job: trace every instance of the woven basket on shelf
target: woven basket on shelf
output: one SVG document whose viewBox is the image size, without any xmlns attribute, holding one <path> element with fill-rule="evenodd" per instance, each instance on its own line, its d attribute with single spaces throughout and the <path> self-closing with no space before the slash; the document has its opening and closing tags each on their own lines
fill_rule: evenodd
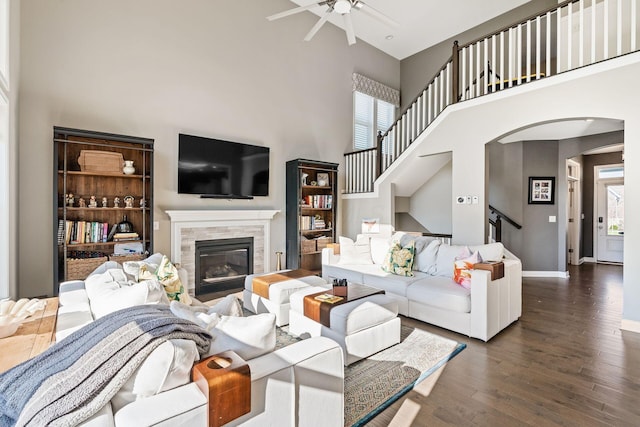
<svg viewBox="0 0 640 427">
<path fill-rule="evenodd" d="M 94 270 L 108 260 L 107 256 L 102 257 L 86 258 L 67 258 L 66 262 L 67 266 L 66 280 L 83 280 Z"/>
</svg>

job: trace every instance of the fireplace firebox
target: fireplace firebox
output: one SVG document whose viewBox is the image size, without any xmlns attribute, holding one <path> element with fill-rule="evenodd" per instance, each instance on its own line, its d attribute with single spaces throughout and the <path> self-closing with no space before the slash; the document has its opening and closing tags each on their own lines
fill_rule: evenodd
<svg viewBox="0 0 640 427">
<path fill-rule="evenodd" d="M 253 237 L 242 238 L 220 239 L 200 241 L 196 241 L 195 258 L 195 296 L 242 288 L 246 276 L 253 273 Z"/>
</svg>

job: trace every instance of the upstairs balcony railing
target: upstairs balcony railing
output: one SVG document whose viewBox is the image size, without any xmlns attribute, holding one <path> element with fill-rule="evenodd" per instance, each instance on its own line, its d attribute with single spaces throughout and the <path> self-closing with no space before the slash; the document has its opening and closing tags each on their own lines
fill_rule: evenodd
<svg viewBox="0 0 640 427">
<path fill-rule="evenodd" d="M 345 154 L 346 176 L 346 193 L 372 192 L 375 181 L 441 113 L 449 105 L 486 95 L 636 51 L 638 44 L 638 0 L 573 0 L 564 2 L 555 7 L 462 46 L 455 41 L 451 57 L 417 97 L 411 102 L 394 123 L 384 134 L 380 134 L 375 148 Z"/>
</svg>

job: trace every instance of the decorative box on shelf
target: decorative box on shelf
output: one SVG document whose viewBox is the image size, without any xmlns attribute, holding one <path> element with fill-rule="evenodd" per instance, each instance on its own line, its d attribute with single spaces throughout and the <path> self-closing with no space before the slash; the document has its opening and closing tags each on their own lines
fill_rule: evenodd
<svg viewBox="0 0 640 427">
<path fill-rule="evenodd" d="M 332 239 L 329 237 L 325 237 L 327 236 L 323 237 L 320 237 L 316 239 L 317 243 L 317 251 L 322 251 L 328 244 L 332 243 Z"/>
<path fill-rule="evenodd" d="M 91 172 L 113 174 L 122 174 L 122 170 L 124 162 L 123 154 L 118 152 L 103 151 L 95 150 L 81 150 L 78 160 L 81 171 L 86 172 Z"/>
<path fill-rule="evenodd" d="M 304 253 L 310 253 L 315 252 L 317 251 L 316 240 L 314 239 L 301 239 L 301 252 Z"/>
</svg>

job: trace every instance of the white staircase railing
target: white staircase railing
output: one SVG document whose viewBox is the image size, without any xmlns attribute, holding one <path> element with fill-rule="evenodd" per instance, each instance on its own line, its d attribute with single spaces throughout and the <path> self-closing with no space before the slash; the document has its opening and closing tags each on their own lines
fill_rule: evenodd
<svg viewBox="0 0 640 427">
<path fill-rule="evenodd" d="M 374 182 L 410 145 L 435 119 L 450 104 L 471 99 L 623 55 L 638 50 L 638 0 L 572 0 L 563 2 L 556 7 L 462 46 L 454 43 L 452 56 L 425 88 L 385 133 L 379 136 L 377 148 L 345 154 L 346 172 L 346 193 L 372 192 Z"/>
</svg>

